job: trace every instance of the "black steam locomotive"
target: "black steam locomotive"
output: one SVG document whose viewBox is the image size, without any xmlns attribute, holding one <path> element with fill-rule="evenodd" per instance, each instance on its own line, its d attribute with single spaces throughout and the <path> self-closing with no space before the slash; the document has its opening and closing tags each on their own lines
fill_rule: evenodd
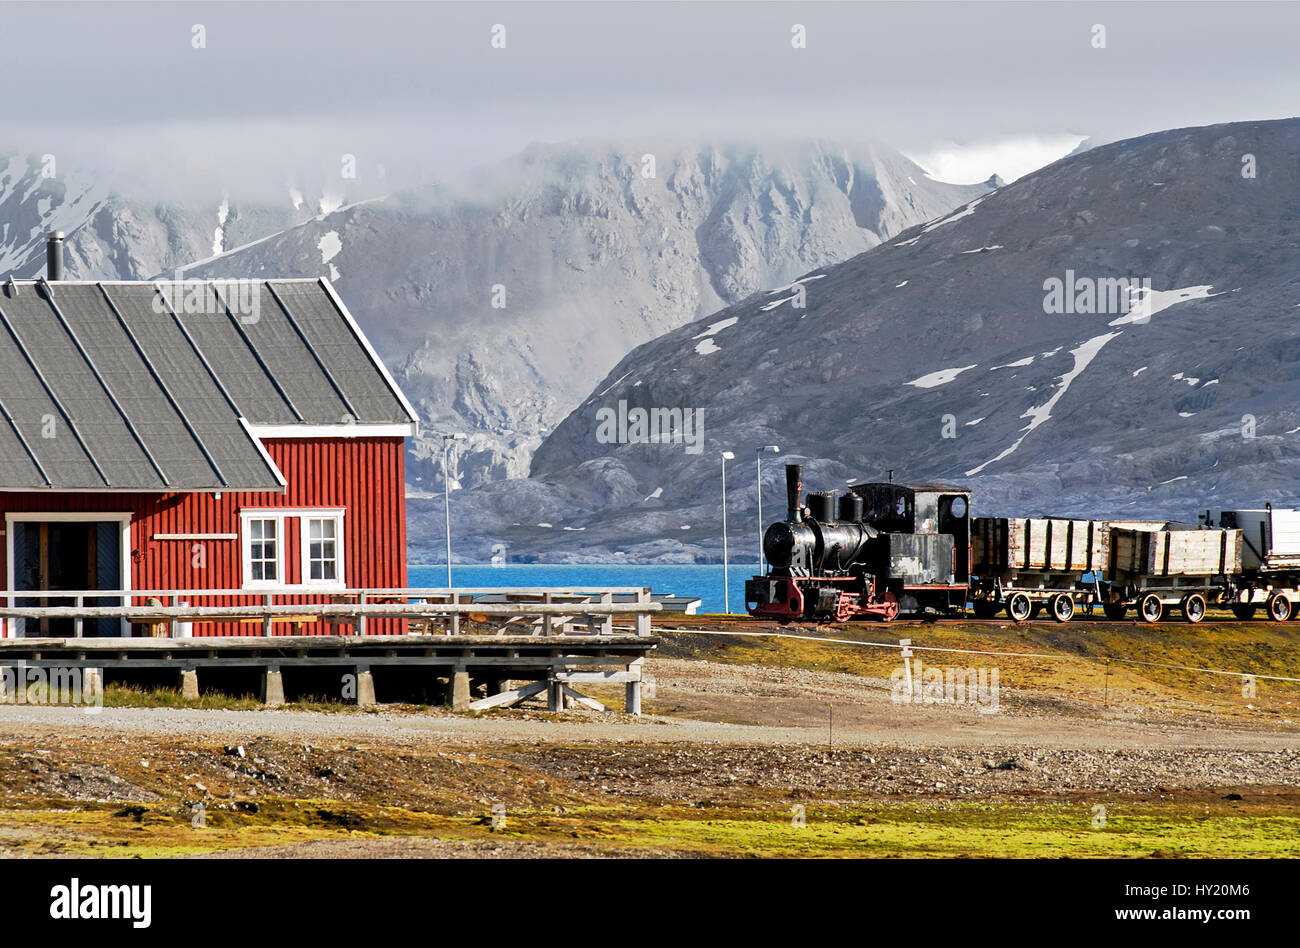
<svg viewBox="0 0 1300 948">
<path fill-rule="evenodd" d="M 887 622 L 902 613 L 947 613 L 965 606 L 970 576 L 970 491 L 964 488 L 932 484 L 867 483 L 853 486 L 838 499 L 834 491 L 812 492 L 803 504 L 802 464 L 786 465 L 788 507 L 786 520 L 769 525 L 762 541 L 769 567 L 767 575 L 754 577 L 745 583 L 746 607 L 753 616 L 780 621 L 873 619 Z"/>
</svg>

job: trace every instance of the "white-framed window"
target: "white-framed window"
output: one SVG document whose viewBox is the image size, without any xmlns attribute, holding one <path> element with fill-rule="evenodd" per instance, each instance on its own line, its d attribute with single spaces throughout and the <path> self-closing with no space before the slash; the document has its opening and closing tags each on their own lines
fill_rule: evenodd
<svg viewBox="0 0 1300 948">
<path fill-rule="evenodd" d="M 241 511 L 242 566 L 243 588 L 345 588 L 344 529 L 344 508 L 252 508 Z M 296 551 L 290 541 L 295 529 L 298 530 Z M 296 563 L 289 558 L 296 554 Z"/>
<path fill-rule="evenodd" d="M 284 585 L 283 517 L 266 512 L 246 512 L 241 515 L 242 557 L 243 586 L 248 587 Z"/>
<path fill-rule="evenodd" d="M 342 510 L 303 512 L 301 516 L 302 585 L 344 587 L 344 565 L 343 552 L 344 520 Z"/>
</svg>

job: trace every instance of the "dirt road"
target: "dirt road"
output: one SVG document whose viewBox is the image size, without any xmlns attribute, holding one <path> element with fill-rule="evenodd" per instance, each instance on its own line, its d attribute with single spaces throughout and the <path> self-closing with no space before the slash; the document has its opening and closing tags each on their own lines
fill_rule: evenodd
<svg viewBox="0 0 1300 948">
<path fill-rule="evenodd" d="M 1277 728 L 1149 710 L 1110 710 L 1060 696 L 1002 689 L 996 712 L 978 705 L 900 704 L 891 700 L 890 681 L 829 672 L 722 664 L 695 660 L 657 659 L 648 666 L 655 679 L 656 704 L 668 712 L 634 719 L 621 714 L 578 711 L 555 715 L 539 711 L 473 716 L 448 713 L 253 711 L 200 710 L 177 708 L 106 708 L 95 713 L 64 707 L 0 705 L 0 735 L 77 734 L 84 735 L 147 735 L 176 738 L 232 740 L 260 736 L 291 741 L 382 740 L 400 744 L 458 744 L 703 743 L 742 745 L 981 748 L 986 746 L 1067 749 L 1259 750 L 1300 749 L 1300 729 L 1283 720 Z M 713 720 L 692 719 L 707 713 Z"/>
</svg>

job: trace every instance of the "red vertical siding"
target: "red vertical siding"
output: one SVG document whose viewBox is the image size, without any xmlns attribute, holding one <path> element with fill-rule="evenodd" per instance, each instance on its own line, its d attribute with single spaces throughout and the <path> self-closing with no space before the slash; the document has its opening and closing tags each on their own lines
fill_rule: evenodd
<svg viewBox="0 0 1300 948">
<path fill-rule="evenodd" d="M 404 476 L 404 442 L 402 438 L 268 439 L 266 449 L 287 480 L 286 492 L 223 492 L 219 500 L 212 494 L 0 492 L 0 518 L 7 512 L 131 512 L 131 585 L 133 589 L 234 589 L 242 587 L 241 540 L 156 540 L 156 534 L 240 533 L 240 511 L 250 508 L 344 508 L 344 580 L 348 587 L 393 588 L 407 584 Z M 285 519 L 284 556 L 287 583 L 300 581 L 299 520 L 295 517 Z M 249 634 L 256 626 L 228 623 L 195 625 L 194 634 Z M 368 620 L 367 632 L 401 633 L 401 620 Z M 8 577 L 7 546 L 0 543 L 0 576 Z M 292 601 L 325 601 L 327 593 L 298 596 Z M 304 625 L 304 632 L 333 632 L 322 623 Z M 256 601 L 259 594 L 252 592 L 245 602 Z M 194 547 L 202 552 L 196 563 Z"/>
</svg>

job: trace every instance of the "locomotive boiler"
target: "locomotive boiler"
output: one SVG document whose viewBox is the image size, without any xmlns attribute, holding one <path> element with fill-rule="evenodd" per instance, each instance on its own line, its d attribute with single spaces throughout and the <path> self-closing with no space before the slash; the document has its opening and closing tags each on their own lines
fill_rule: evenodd
<svg viewBox="0 0 1300 948">
<path fill-rule="evenodd" d="M 764 533 L 763 548 L 769 567 L 767 574 L 745 582 L 746 608 L 754 616 L 782 622 L 865 619 L 888 621 L 902 613 L 945 613 L 964 607 L 970 575 L 969 490 L 943 485 L 904 485 L 891 482 L 856 484 L 838 498 L 833 491 L 811 492 L 804 499 L 801 464 L 786 465 L 787 509 L 785 520 L 771 524 Z"/>
</svg>

